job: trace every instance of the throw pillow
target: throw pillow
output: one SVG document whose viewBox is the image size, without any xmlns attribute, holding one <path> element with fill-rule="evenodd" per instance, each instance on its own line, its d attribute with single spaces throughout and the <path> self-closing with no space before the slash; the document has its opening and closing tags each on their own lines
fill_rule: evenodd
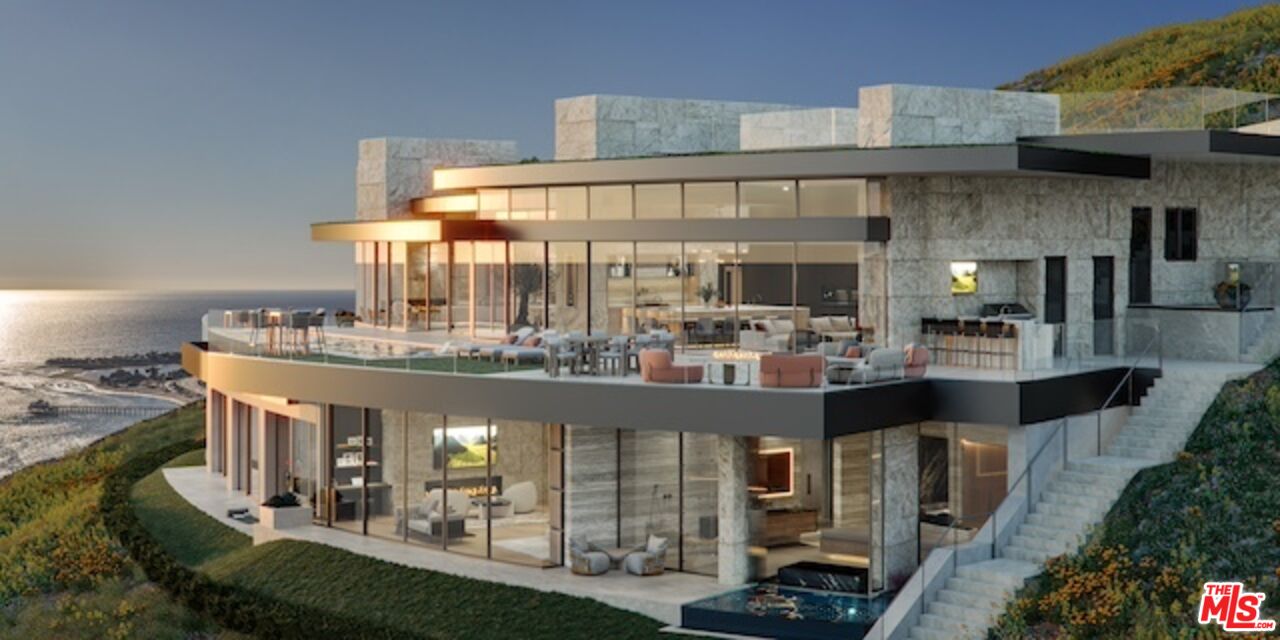
<svg viewBox="0 0 1280 640">
<path fill-rule="evenodd" d="M 542 341 L 541 337 L 536 335 L 532 335 L 525 339 L 522 346 L 532 347 L 536 347 L 540 345 Z"/>
<path fill-rule="evenodd" d="M 661 537 L 651 534 L 648 539 L 646 546 L 646 552 L 653 554 L 659 554 L 665 552 L 668 542 L 666 538 Z"/>
<path fill-rule="evenodd" d="M 844 352 L 844 357 L 849 358 L 857 358 L 861 357 L 861 347 L 854 345 L 856 346 L 851 346 Z"/>
</svg>

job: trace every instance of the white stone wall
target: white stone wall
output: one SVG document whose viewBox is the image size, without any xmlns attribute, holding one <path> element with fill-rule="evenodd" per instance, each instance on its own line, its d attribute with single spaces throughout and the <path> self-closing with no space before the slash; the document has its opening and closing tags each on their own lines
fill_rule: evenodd
<svg viewBox="0 0 1280 640">
<path fill-rule="evenodd" d="M 782 149 L 831 146 L 851 146 L 856 144 L 857 132 L 857 108 L 823 108 L 746 114 L 740 117 L 740 150 Z"/>
<path fill-rule="evenodd" d="M 1047 94 L 894 84 L 860 88 L 856 140 L 859 147 L 887 147 L 1008 143 L 1021 136 L 1054 135 L 1059 132 L 1059 98 L 1055 95 Z"/>
<path fill-rule="evenodd" d="M 797 106 L 776 104 L 652 98 L 608 95 L 587 95 L 556 100 L 556 160 L 580 160 L 739 150 L 740 118 L 743 114 L 772 111 L 793 111 Z"/>
<path fill-rule="evenodd" d="M 873 291 L 887 286 L 890 322 L 888 342 L 896 347 L 918 339 L 920 317 L 974 315 L 983 302 L 996 302 L 1010 294 L 1010 263 L 1017 300 L 1042 315 L 1045 256 L 1067 257 L 1067 335 L 1069 355 L 1092 355 L 1092 257 L 1115 257 L 1116 345 L 1123 345 L 1123 328 L 1128 299 L 1129 245 L 1132 207 L 1150 207 L 1153 212 L 1152 301 L 1165 304 L 1213 304 L 1212 285 L 1224 278 L 1223 263 L 1229 260 L 1274 262 L 1280 254 L 1280 168 L 1266 164 L 1154 162 L 1151 180 L 1048 178 L 893 177 L 886 180 L 886 214 L 892 218 L 893 238 L 887 245 L 889 261 L 884 280 L 865 283 Z M 1198 259 L 1193 262 L 1167 262 L 1164 258 L 1165 207 L 1195 207 L 1199 212 Z M 950 261 L 980 259 L 977 296 L 950 295 Z"/>
<path fill-rule="evenodd" d="M 472 166 L 487 164 L 513 163 L 519 160 L 515 141 L 489 140 L 435 140 L 412 138 L 378 138 L 362 140 L 358 144 L 357 185 L 357 218 L 363 220 L 391 219 L 409 216 L 412 199 L 431 195 L 431 171 L 437 167 Z"/>
</svg>

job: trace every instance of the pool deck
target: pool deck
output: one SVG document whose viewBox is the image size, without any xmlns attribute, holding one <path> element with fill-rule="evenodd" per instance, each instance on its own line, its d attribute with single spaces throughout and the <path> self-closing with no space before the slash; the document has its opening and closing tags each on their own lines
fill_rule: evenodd
<svg viewBox="0 0 1280 640">
<path fill-rule="evenodd" d="M 543 569 L 472 557 L 315 525 L 279 531 L 270 530 L 259 524 L 247 524 L 227 518 L 228 509 L 246 508 L 256 515 L 258 506 L 246 495 L 226 489 L 226 479 L 199 467 L 164 468 L 163 475 L 176 492 L 193 505 L 220 523 L 252 537 L 256 545 L 282 538 L 312 542 L 413 568 L 435 571 L 468 578 L 592 599 L 614 607 L 645 615 L 672 626 L 679 626 L 681 605 L 742 587 L 721 585 L 713 578 L 678 572 L 667 572 L 660 576 L 640 577 L 613 570 L 601 576 L 577 576 L 564 567 Z"/>
</svg>

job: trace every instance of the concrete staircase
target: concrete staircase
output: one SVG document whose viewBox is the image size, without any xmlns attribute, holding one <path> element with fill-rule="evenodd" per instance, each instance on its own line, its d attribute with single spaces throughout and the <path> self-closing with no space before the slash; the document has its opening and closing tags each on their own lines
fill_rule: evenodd
<svg viewBox="0 0 1280 640">
<path fill-rule="evenodd" d="M 1117 435 L 1104 448 L 1105 455 L 1070 461 L 1065 468 L 1054 472 L 1036 502 L 1030 505 L 1027 516 L 994 559 L 961 566 L 932 600 L 926 602 L 923 614 L 909 636 L 919 640 L 941 640 L 947 638 L 983 638 L 1011 595 L 1030 577 L 1040 573 L 1047 559 L 1077 550 L 1091 528 L 1099 524 L 1134 475 L 1143 468 L 1173 460 L 1226 380 L 1241 375 L 1239 371 L 1210 368 L 1181 367 L 1166 370 Z"/>
<path fill-rule="evenodd" d="M 1272 311 L 1268 320 L 1251 344 L 1247 345 L 1242 361 L 1251 363 L 1264 364 L 1268 363 L 1280 353 L 1280 314 Z"/>
</svg>

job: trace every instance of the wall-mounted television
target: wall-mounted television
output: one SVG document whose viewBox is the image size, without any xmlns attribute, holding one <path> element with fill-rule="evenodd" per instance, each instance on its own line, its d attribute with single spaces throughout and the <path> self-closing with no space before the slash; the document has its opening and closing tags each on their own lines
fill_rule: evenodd
<svg viewBox="0 0 1280 640">
<path fill-rule="evenodd" d="M 438 428 L 433 430 L 433 468 L 438 470 L 446 466 L 450 469 L 483 468 L 490 462 L 496 462 L 496 427 L 493 428 L 492 437 L 488 426 L 484 425 L 448 426 L 447 431 L 447 441 L 445 437 L 445 429 Z"/>
</svg>

